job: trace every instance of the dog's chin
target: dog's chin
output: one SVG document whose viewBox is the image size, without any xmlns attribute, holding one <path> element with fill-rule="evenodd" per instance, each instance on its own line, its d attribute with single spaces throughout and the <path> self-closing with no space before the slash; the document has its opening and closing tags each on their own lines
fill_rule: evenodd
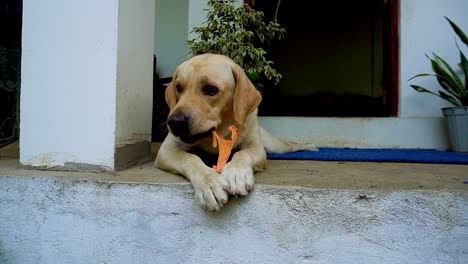
<svg viewBox="0 0 468 264">
<path fill-rule="evenodd" d="M 212 135 L 212 131 L 216 130 L 213 128 L 209 130 L 208 131 L 192 135 L 186 136 L 180 136 L 178 137 L 182 140 L 181 141 L 187 144 L 193 144 L 199 141 Z"/>
</svg>

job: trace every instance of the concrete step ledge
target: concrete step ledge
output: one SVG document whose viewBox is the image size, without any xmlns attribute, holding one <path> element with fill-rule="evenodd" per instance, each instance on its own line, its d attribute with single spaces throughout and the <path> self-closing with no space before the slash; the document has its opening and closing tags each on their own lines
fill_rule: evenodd
<svg viewBox="0 0 468 264">
<path fill-rule="evenodd" d="M 311 188 L 287 187 L 259 185 L 250 196 L 238 199 L 232 199 L 223 211 L 216 213 L 208 213 L 201 210 L 194 204 L 191 186 L 187 184 L 139 184 L 117 183 L 107 185 L 97 182 L 38 177 L 2 177 L 0 188 L 0 263 L 7 263 L 466 263 L 468 256 L 466 251 L 468 232 L 468 202 L 466 192 L 418 191 L 323 190 Z"/>
<path fill-rule="evenodd" d="M 319 188 L 308 185 L 276 184 L 259 183 L 251 195 L 239 199 L 231 198 L 228 204 L 221 212 L 213 213 L 204 212 L 194 203 L 191 185 L 181 177 L 154 171 L 153 181 L 112 181 L 104 177 L 125 177 L 120 175 L 93 173 L 52 172 L 23 170 L 10 164 L 10 170 L 4 163 L 0 175 L 0 263 L 266 263 L 468 263 L 468 192 L 463 184 L 458 188 L 444 186 L 431 188 L 384 188 L 364 186 L 353 188 Z M 134 168 L 133 176 L 144 178 L 136 172 L 143 170 L 145 166 Z M 299 170 L 295 163 L 290 164 L 289 171 Z M 466 177 L 459 167 L 448 167 L 458 169 L 460 178 Z M 273 162 L 270 167 L 280 169 L 279 164 Z M 348 170 L 350 174 L 357 173 L 356 168 Z M 333 162 L 329 167 L 337 167 Z"/>
</svg>

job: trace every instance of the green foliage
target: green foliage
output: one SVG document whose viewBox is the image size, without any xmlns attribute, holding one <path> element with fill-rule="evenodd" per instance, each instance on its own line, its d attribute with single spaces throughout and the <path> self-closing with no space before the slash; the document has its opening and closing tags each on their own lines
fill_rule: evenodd
<svg viewBox="0 0 468 264">
<path fill-rule="evenodd" d="M 242 67 L 250 79 L 259 91 L 263 86 L 261 80 L 264 79 L 270 80 L 277 84 L 283 76 L 272 67 L 273 62 L 267 59 L 265 50 L 260 47 L 264 45 L 270 45 L 272 40 L 284 38 L 285 30 L 276 22 L 265 23 L 263 12 L 257 11 L 246 5 L 237 8 L 234 6 L 235 0 L 208 0 L 207 19 L 203 26 L 194 28 L 193 32 L 197 34 L 198 38 L 188 41 L 188 45 L 189 49 L 193 55 L 197 55 L 205 53 L 213 53 L 226 55 L 232 59 Z"/>
<path fill-rule="evenodd" d="M 468 63 L 467 59 L 456 42 L 456 46 L 460 55 L 460 62 L 458 65 L 461 70 L 461 75 L 465 77 L 461 79 L 457 72 L 442 58 L 433 52 L 433 57 L 425 56 L 430 60 L 433 72 L 434 73 L 424 73 L 418 74 L 409 79 L 408 81 L 420 77 L 436 77 L 439 84 L 443 89 L 435 93 L 419 85 L 409 85 L 418 92 L 429 93 L 438 96 L 456 106 L 468 106 Z M 468 38 L 464 32 L 453 22 L 449 18 L 445 17 L 460 40 L 468 47 Z"/>
</svg>

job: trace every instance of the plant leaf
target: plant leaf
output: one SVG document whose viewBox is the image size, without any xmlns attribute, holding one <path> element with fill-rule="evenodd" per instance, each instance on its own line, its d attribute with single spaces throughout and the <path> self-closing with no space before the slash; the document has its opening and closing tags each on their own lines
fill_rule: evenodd
<svg viewBox="0 0 468 264">
<path fill-rule="evenodd" d="M 437 96 L 439 96 L 439 94 L 433 92 L 421 86 L 417 85 L 410 85 L 413 89 L 419 92 L 423 92 L 433 94 Z"/>
<path fill-rule="evenodd" d="M 460 93 L 463 89 L 454 79 L 454 77 L 450 74 L 435 60 L 429 57 L 428 58 L 430 59 L 433 71 L 436 73 L 439 84 L 446 90 L 458 97 L 458 96 L 462 95 Z M 439 77 L 442 76 L 443 78 Z"/>
<path fill-rule="evenodd" d="M 464 87 L 466 88 L 462 91 L 464 91 L 464 96 L 468 96 L 468 61 L 464 54 L 463 54 L 461 50 L 459 50 L 460 52 L 460 57 L 461 63 L 460 61 L 461 67 L 465 76 L 465 82 Z"/>
<path fill-rule="evenodd" d="M 407 80 L 410 81 L 413 79 L 420 77 L 436 76 L 435 74 L 425 73 L 420 73 L 422 74 L 418 74 L 414 76 Z"/>
<path fill-rule="evenodd" d="M 461 87 L 463 86 L 462 82 L 458 75 L 452 68 L 444 59 L 437 55 L 438 54 L 433 53 L 434 57 L 443 63 L 448 71 L 449 71 L 451 75 L 457 84 Z"/>
<path fill-rule="evenodd" d="M 450 102 L 451 103 L 456 106 L 462 106 L 462 105 L 457 99 L 450 95 L 442 91 L 439 91 L 439 96 L 443 99 Z"/>
<path fill-rule="evenodd" d="M 419 92 L 428 93 L 435 95 L 443 99 L 448 101 L 453 104 L 457 106 L 460 106 L 460 104 L 456 99 L 442 91 L 439 91 L 439 94 L 433 92 L 421 86 L 417 85 L 410 85 L 412 88 Z"/>
<path fill-rule="evenodd" d="M 434 74 L 426 73 L 421 73 L 423 74 L 418 74 L 412 77 L 407 81 L 409 81 L 415 78 L 420 77 L 428 77 L 433 76 L 437 78 L 439 83 L 443 88 L 447 90 L 449 85 L 448 86 L 448 82 L 444 76 L 442 76 Z M 451 92 L 452 94 L 453 95 L 458 98 L 460 96 L 457 94 L 455 94 Z"/>
<path fill-rule="evenodd" d="M 445 17 L 446 19 L 450 24 L 455 32 L 459 37 L 461 39 L 463 43 L 468 46 L 468 38 L 465 33 L 464 33 L 462 29 L 461 29 L 452 21 L 449 18 Z"/>
</svg>

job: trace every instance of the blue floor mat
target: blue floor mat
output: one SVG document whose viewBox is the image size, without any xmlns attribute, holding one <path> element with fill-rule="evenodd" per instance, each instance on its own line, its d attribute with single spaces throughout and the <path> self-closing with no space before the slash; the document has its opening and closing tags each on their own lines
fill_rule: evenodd
<svg viewBox="0 0 468 264">
<path fill-rule="evenodd" d="M 268 159 L 273 160 L 306 160 L 329 161 L 345 161 L 368 162 L 394 162 L 417 163 L 453 164 L 468 164 L 468 153 L 461 153 L 446 151 L 442 151 L 426 149 L 367 149 L 345 148 L 320 148 L 319 151 L 304 151 L 281 154 L 267 154 Z"/>
</svg>

